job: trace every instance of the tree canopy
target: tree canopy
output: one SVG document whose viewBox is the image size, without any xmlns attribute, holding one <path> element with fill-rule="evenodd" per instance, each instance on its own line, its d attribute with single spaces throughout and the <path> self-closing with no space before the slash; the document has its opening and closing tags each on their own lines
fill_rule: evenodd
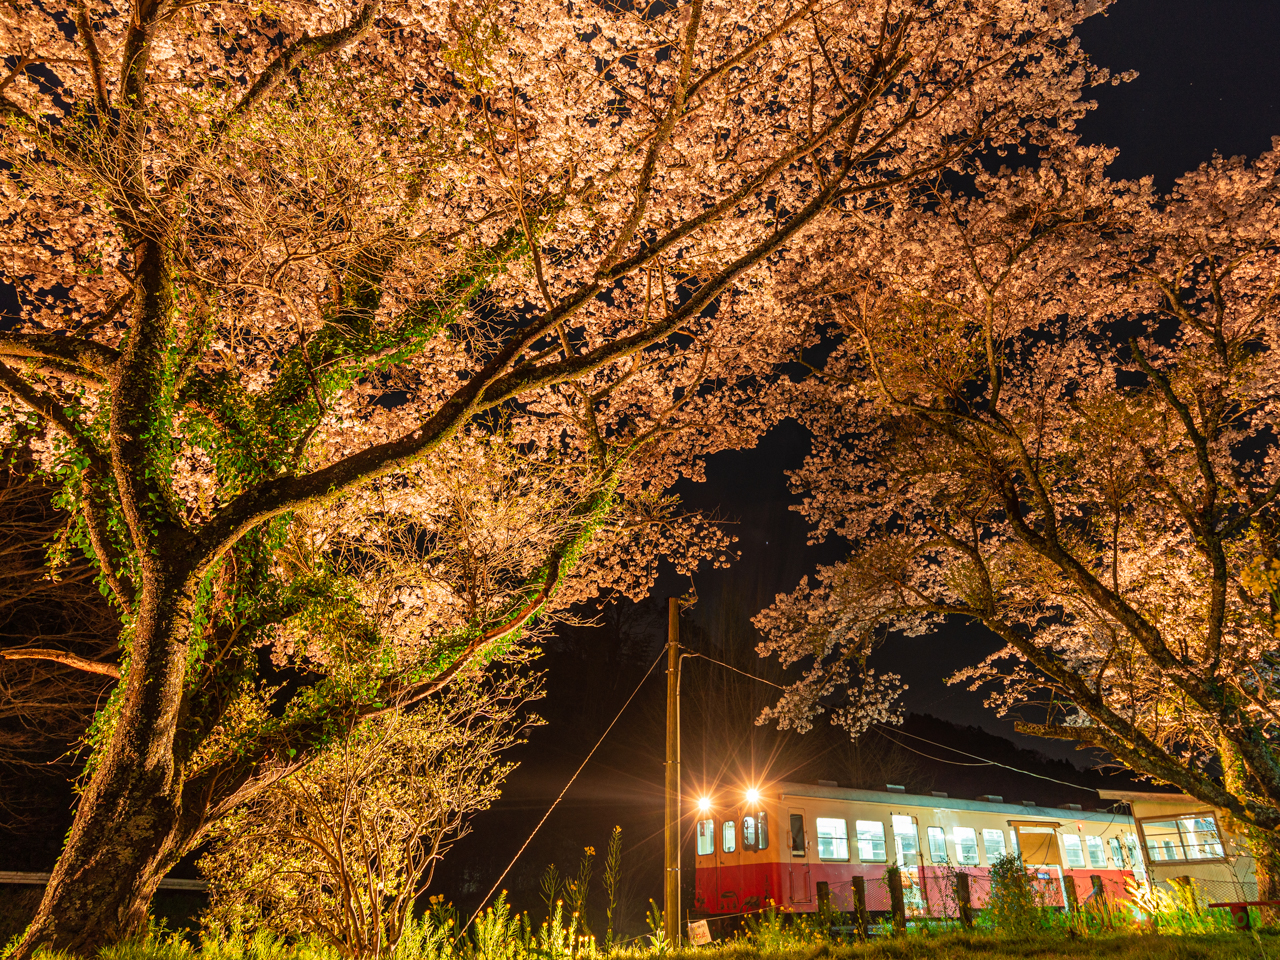
<svg viewBox="0 0 1280 960">
<path fill-rule="evenodd" d="M 1280 327 L 1280 140 L 1258 160 L 1217 158 L 1182 178 L 1171 195 L 1105 177 L 1109 151 L 1079 149 L 1046 158 L 1039 166 L 981 174 L 968 194 L 939 189 L 916 204 L 888 208 L 860 239 L 833 238 L 807 308 L 815 324 L 827 324 L 840 343 L 821 370 L 788 392 L 817 439 L 812 457 L 794 477 L 815 534 L 847 537 L 851 555 L 777 602 L 756 620 L 769 636 L 760 649 L 792 663 L 813 656 L 807 675 L 769 713 L 782 723 L 804 725 L 852 686 L 836 717 L 855 729 L 893 717 L 899 679 L 872 671 L 867 657 L 886 638 L 930 631 L 950 617 L 979 622 L 1005 642 L 1002 650 L 953 679 L 995 685 L 988 704 L 1021 717 L 1021 731 L 1103 749 L 1126 766 L 1232 813 L 1258 840 L 1260 886 L 1275 885 L 1280 817 L 1278 571 Z"/>
<path fill-rule="evenodd" d="M 1107 75 L 1089 66 L 1071 30 L 1106 4 L 1097 0 L 741 0 L 637 6 L 288 0 L 262 7 L 156 0 L 58 3 L 18 0 L 0 13 L 14 56 L 0 85 L 6 171 L 0 223 L 22 309 L 19 327 L 0 336 L 7 442 L 28 445 L 60 488 L 74 543 L 93 563 L 120 616 L 115 694 L 95 720 L 86 789 L 39 914 L 15 956 L 44 947 L 82 952 L 136 929 L 159 879 L 226 812 L 305 763 L 362 717 L 414 704 L 497 655 L 549 612 L 604 588 L 643 593 L 658 555 L 721 562 L 728 543 L 679 512 L 664 490 L 710 451 L 749 442 L 777 413 L 756 401 L 792 336 L 776 288 L 796 283 L 830 231 L 858 224 L 876 201 L 948 169 L 965 170 L 975 151 L 1058 144 L 1088 106 L 1083 91 Z"/>
</svg>

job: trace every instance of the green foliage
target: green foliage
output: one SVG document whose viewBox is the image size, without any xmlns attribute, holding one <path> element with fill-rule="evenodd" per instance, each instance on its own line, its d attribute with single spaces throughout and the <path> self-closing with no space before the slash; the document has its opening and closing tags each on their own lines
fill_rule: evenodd
<svg viewBox="0 0 1280 960">
<path fill-rule="evenodd" d="M 594 847 L 584 847 L 584 854 L 580 863 L 577 876 L 566 882 L 566 897 L 572 914 L 584 934 L 590 935 L 586 918 L 586 909 L 594 863 Z"/>
<path fill-rule="evenodd" d="M 1007 854 L 993 861 L 990 867 L 991 888 L 986 917 L 995 931 L 1002 936 L 1018 938 L 1030 936 L 1042 930 L 1045 925 L 1046 906 L 1043 896 L 1034 885 L 1019 855 Z"/>
<path fill-rule="evenodd" d="M 606 858 L 603 880 L 607 899 L 606 914 L 607 929 L 604 949 L 607 954 L 612 948 L 614 941 L 614 919 L 617 890 L 621 875 L 621 827 L 615 825 L 610 837 Z"/>
</svg>

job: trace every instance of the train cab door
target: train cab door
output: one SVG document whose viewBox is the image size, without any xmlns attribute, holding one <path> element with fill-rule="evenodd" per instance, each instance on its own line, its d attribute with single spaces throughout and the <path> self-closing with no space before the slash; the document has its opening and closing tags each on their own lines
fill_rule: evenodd
<svg viewBox="0 0 1280 960">
<path fill-rule="evenodd" d="M 789 808 L 790 861 L 789 866 L 789 892 L 791 903 L 812 903 L 812 884 L 804 810 L 799 808 Z"/>
<path fill-rule="evenodd" d="M 743 872 L 737 819 L 732 817 L 719 822 L 717 833 L 717 876 L 716 881 L 718 900 L 718 910 L 725 912 L 737 913 L 742 910 L 743 888 Z"/>
</svg>

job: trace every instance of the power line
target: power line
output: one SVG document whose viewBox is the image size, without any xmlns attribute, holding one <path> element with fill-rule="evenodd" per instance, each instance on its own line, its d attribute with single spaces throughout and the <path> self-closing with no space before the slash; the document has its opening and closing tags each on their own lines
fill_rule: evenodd
<svg viewBox="0 0 1280 960">
<path fill-rule="evenodd" d="M 898 746 L 931 760 L 952 765 L 969 767 L 990 765 L 999 767 L 1028 776 L 1098 794 L 1097 789 L 1082 786 L 994 761 L 899 730 L 894 732 L 945 750 L 968 757 L 979 762 L 975 763 L 966 763 L 931 756 L 900 742 L 889 736 L 882 724 L 873 724 L 877 731 Z M 701 658 L 747 677 L 776 688 L 786 690 L 783 686 L 703 654 L 690 652 L 683 656 Z"/>
<path fill-rule="evenodd" d="M 524 842 L 466 923 L 460 929 L 454 944 L 458 942 L 477 917 L 536 834 L 565 795 L 641 688 L 666 654 L 665 647 L 647 671 L 639 683 L 568 781 L 565 786 Z"/>
<path fill-rule="evenodd" d="M 993 765 L 1026 775 L 1097 794 L 1098 790 L 1028 771 L 995 761 L 989 760 L 961 750 L 934 742 L 924 738 L 902 731 L 893 731 L 903 735 L 946 750 L 981 761 L 985 765 Z M 912 748 L 895 740 L 887 734 L 884 727 L 879 724 L 874 724 L 880 734 L 905 749 L 912 750 Z M 929 757 L 940 762 L 971 766 L 971 764 L 960 764 L 955 761 L 947 761 L 940 758 Z"/>
<path fill-rule="evenodd" d="M 760 677 L 701 653 L 687 652 L 682 655 L 682 657 L 697 658 L 703 659 L 750 678 L 784 691 L 786 687 Z"/>
</svg>

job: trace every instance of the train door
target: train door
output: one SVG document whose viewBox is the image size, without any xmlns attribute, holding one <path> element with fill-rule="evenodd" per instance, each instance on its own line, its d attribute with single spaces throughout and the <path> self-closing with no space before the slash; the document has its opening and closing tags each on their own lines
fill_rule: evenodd
<svg viewBox="0 0 1280 960">
<path fill-rule="evenodd" d="M 806 834 L 804 809 L 788 808 L 791 846 L 789 870 L 790 880 L 790 900 L 794 903 L 809 903 L 812 899 L 812 887 L 810 866 L 808 860 L 808 846 Z"/>
<path fill-rule="evenodd" d="M 717 881 L 718 909 L 727 912 L 737 912 L 742 909 L 743 889 L 743 875 L 740 838 L 738 836 L 738 824 L 736 819 L 730 818 L 720 822 L 718 830 Z"/>
<path fill-rule="evenodd" d="M 925 878 L 921 862 L 916 817 L 902 815 L 892 815 L 891 819 L 895 843 L 896 861 L 900 865 L 905 907 L 913 914 L 922 914 L 926 912 L 927 894 L 925 888 Z"/>
</svg>

